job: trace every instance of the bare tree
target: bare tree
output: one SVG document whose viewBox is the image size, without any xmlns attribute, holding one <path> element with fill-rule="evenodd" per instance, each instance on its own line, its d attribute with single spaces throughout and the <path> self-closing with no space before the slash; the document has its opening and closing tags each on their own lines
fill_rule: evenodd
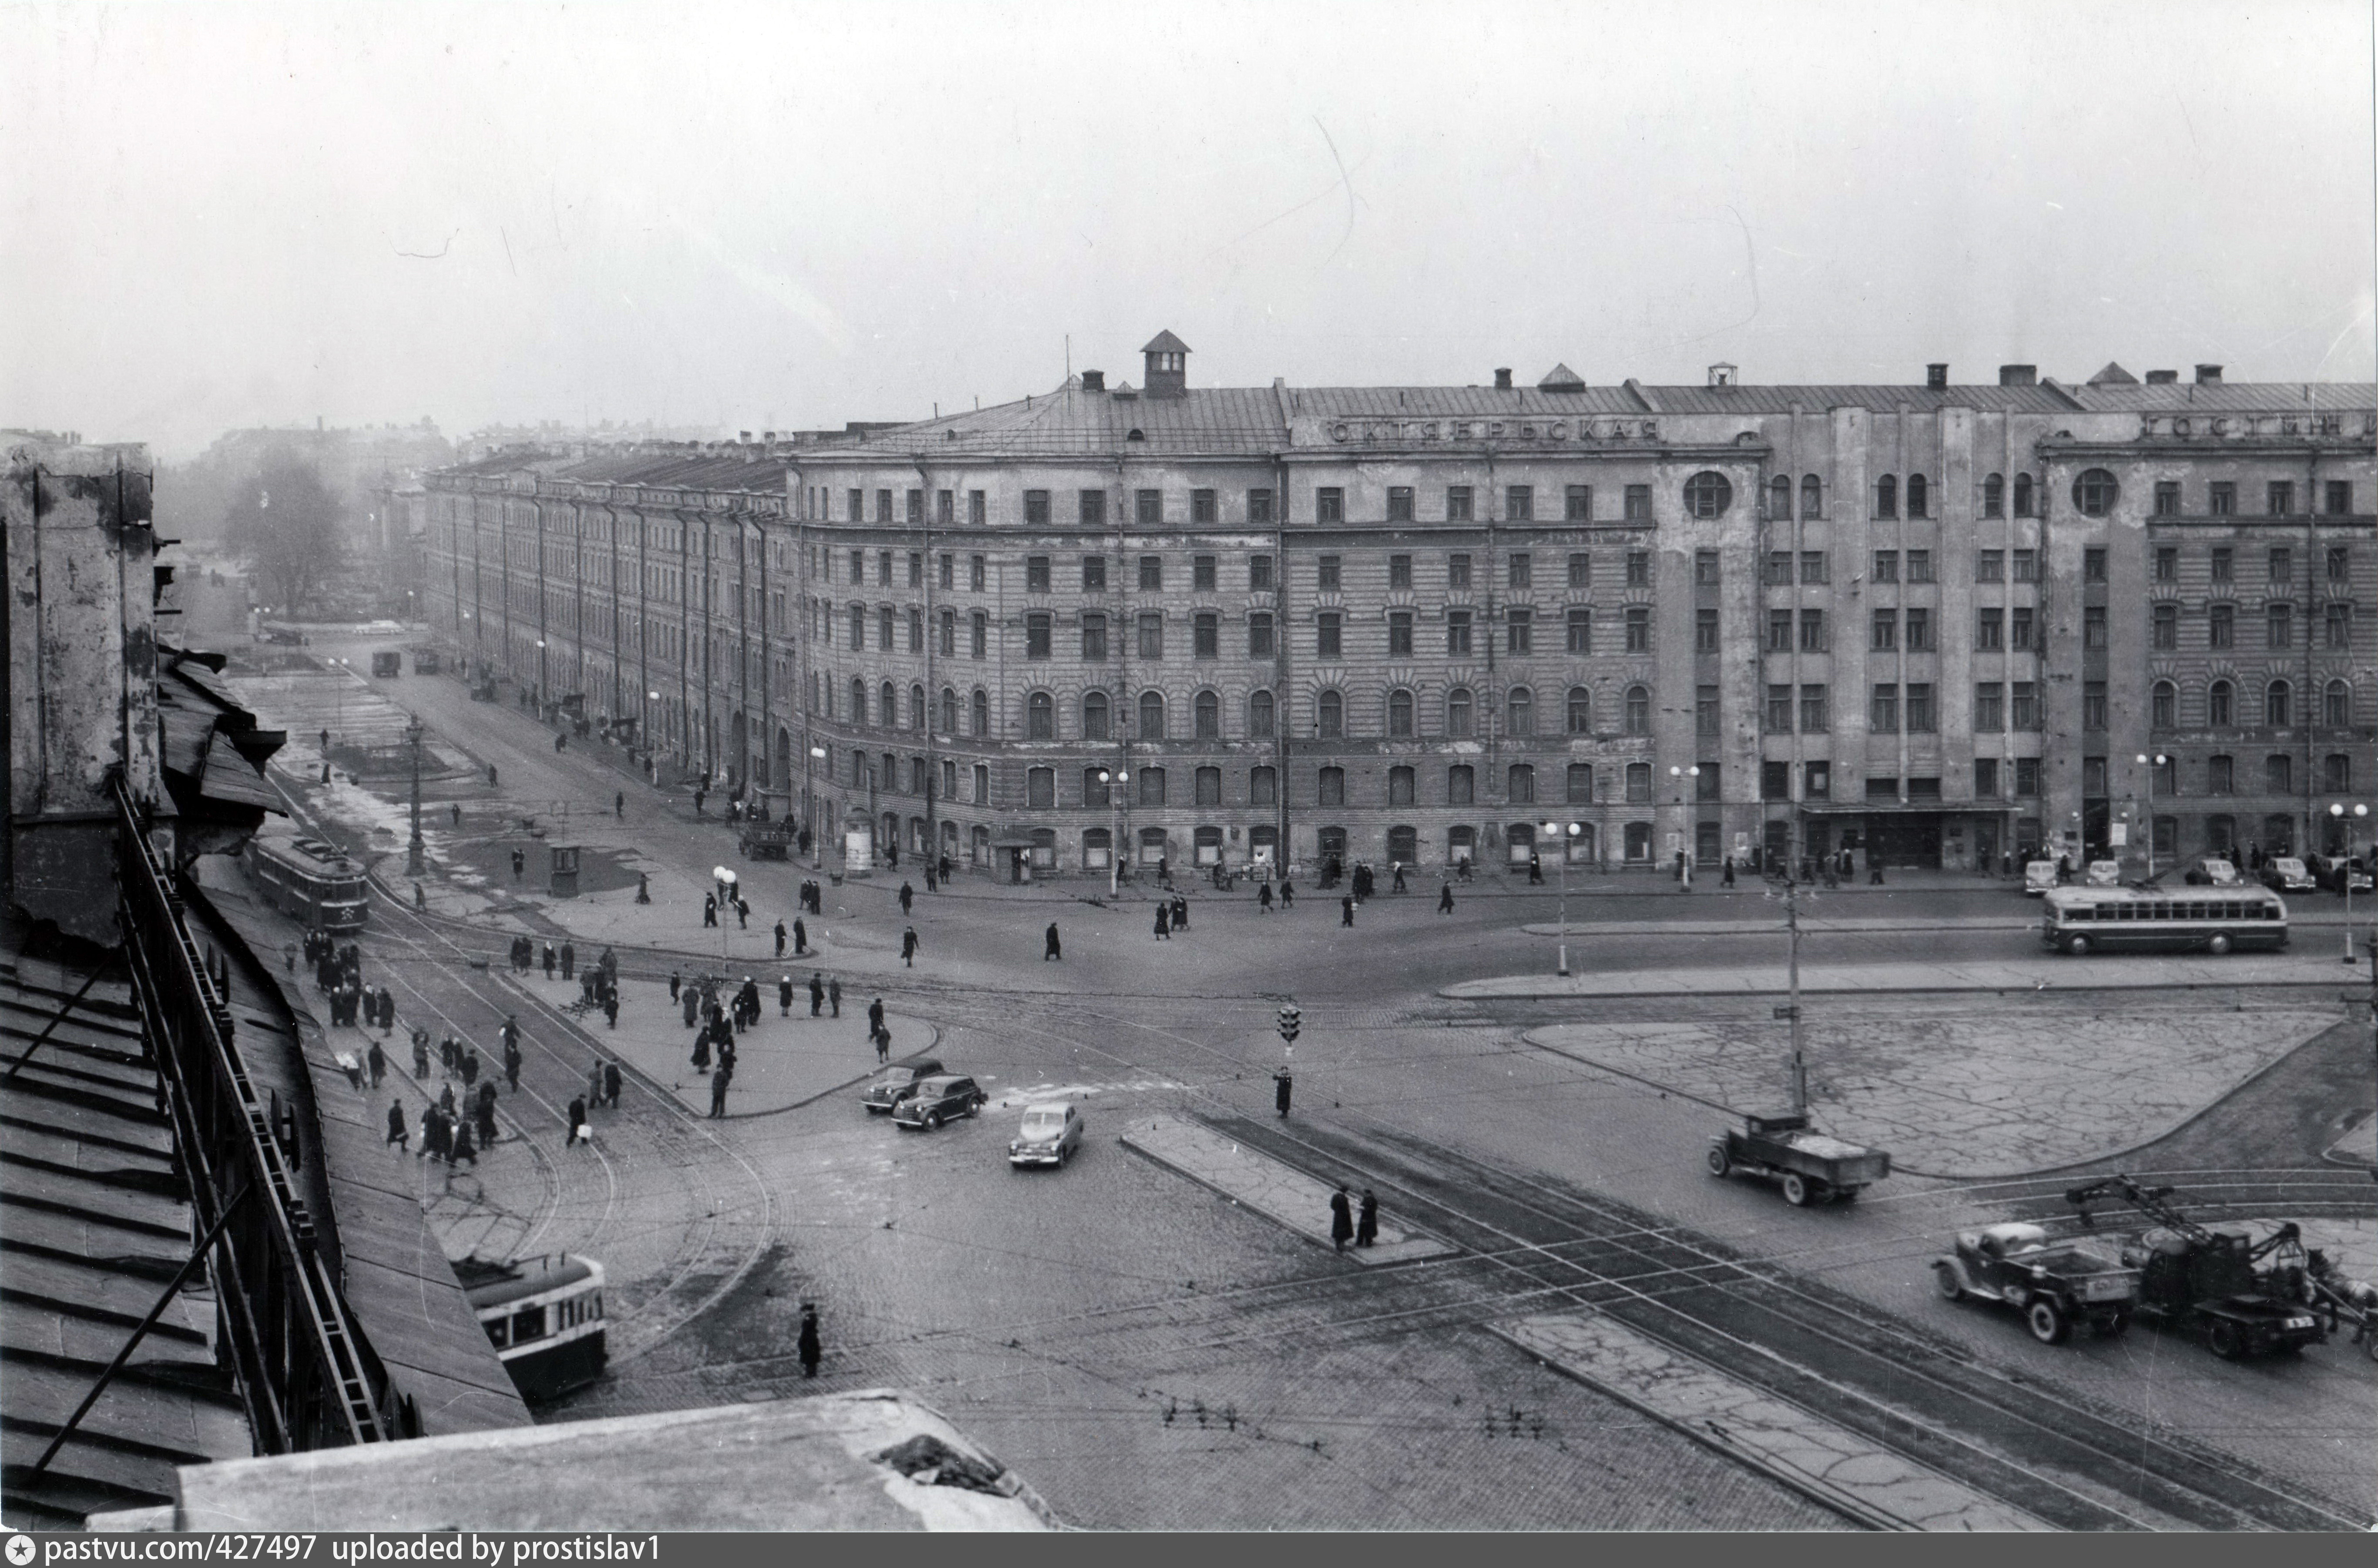
<svg viewBox="0 0 2378 1568">
<path fill-rule="evenodd" d="M 226 509 L 224 533 L 234 547 L 249 557 L 259 581 L 277 606 L 294 612 L 307 605 L 338 568 L 342 551 L 342 505 L 326 486 L 315 468 L 294 454 L 281 450 L 266 458 L 250 486 L 236 488 Z"/>
</svg>

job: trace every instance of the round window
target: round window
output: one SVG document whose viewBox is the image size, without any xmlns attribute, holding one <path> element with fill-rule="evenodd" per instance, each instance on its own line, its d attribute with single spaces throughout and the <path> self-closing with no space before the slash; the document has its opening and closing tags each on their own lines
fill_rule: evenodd
<svg viewBox="0 0 2378 1568">
<path fill-rule="evenodd" d="M 1724 476 L 1712 471 L 1706 471 L 1689 477 L 1684 487 L 1683 496 L 1687 514 L 1697 519 L 1714 519 L 1723 516 L 1731 503 L 1731 485 Z"/>
<path fill-rule="evenodd" d="M 2113 473 L 2104 469 L 2091 469 L 2081 473 L 2074 482 L 2073 498 L 2076 509 L 2087 517 L 2103 517 L 2111 510 L 2119 496 L 2119 488 Z"/>
</svg>

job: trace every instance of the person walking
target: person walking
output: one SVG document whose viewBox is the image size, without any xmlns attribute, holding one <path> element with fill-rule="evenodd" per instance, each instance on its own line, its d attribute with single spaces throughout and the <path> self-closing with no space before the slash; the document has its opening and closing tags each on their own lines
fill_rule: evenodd
<svg viewBox="0 0 2378 1568">
<path fill-rule="evenodd" d="M 555 948 L 550 941 L 542 944 L 541 958 L 541 966 L 546 976 L 550 981 L 556 976 L 558 959 Z"/>
<path fill-rule="evenodd" d="M 1399 861 L 1392 863 L 1393 877 L 1391 892 L 1396 894 L 1403 894 L 1408 892 L 1404 864 Z"/>
<path fill-rule="evenodd" d="M 515 1014 L 508 1014 L 501 1030 L 501 1037 L 507 1049 L 508 1053 L 517 1049 L 521 1036 L 521 1031 Z"/>
<path fill-rule="evenodd" d="M 700 1016 L 702 996 L 696 988 L 689 987 L 682 992 L 680 1003 L 683 1024 L 688 1027 L 693 1027 Z"/>
<path fill-rule="evenodd" d="M 810 979 L 809 989 L 811 1018 L 820 1017 L 825 993 L 824 984 L 819 974 L 813 971 Z"/>
<path fill-rule="evenodd" d="M 914 898 L 914 890 L 911 884 L 904 880 L 898 893 L 898 899 L 904 918 L 911 915 Z"/>
<path fill-rule="evenodd" d="M 1189 907 L 1185 897 L 1176 894 L 1171 902 L 1173 929 L 1177 932 L 1188 930 L 1189 927 Z"/>
<path fill-rule="evenodd" d="M 1735 885 L 1735 866 L 1733 858 L 1729 854 L 1723 862 L 1721 887 L 1724 889 L 1731 889 Z"/>
<path fill-rule="evenodd" d="M 674 1004 L 679 999 L 683 982 L 679 972 L 673 968 L 670 973 L 668 982 L 668 992 L 670 1000 Z"/>
<path fill-rule="evenodd" d="M 506 1078 L 510 1091 L 515 1094 L 520 1093 L 520 1075 L 522 1063 L 522 1056 L 516 1042 L 507 1040 L 503 1057 Z"/>
<path fill-rule="evenodd" d="M 842 986 L 838 975 L 828 981 L 828 990 L 829 1011 L 831 1016 L 838 1019 L 840 1015 L 840 1004 L 842 998 Z"/>
<path fill-rule="evenodd" d="M 780 917 L 775 924 L 773 931 L 775 957 L 781 959 L 786 954 L 788 930 Z"/>
<path fill-rule="evenodd" d="M 1044 934 L 1044 962 L 1062 961 L 1062 947 L 1058 924 L 1051 920 Z"/>
<path fill-rule="evenodd" d="M 615 819 L 624 820 L 624 791 L 615 792 Z"/>
<path fill-rule="evenodd" d="M 871 1036 L 888 1035 L 885 1025 L 885 1013 L 883 999 L 879 997 L 871 1002 L 867 1014 Z"/>
<path fill-rule="evenodd" d="M 426 1028 L 415 1027 L 412 1033 L 412 1047 L 413 1075 L 416 1081 L 426 1080 L 429 1073 L 428 1059 L 428 1037 Z"/>
<path fill-rule="evenodd" d="M 1436 911 L 1441 915 L 1451 915 L 1454 911 L 1455 905 L 1451 880 L 1442 880 Z"/>
<path fill-rule="evenodd" d="M 1543 880 L 1540 853 L 1531 852 L 1529 858 L 1529 881 L 1531 885 L 1542 885 Z"/>
<path fill-rule="evenodd" d="M 386 1058 L 379 1041 L 372 1041 L 366 1054 L 366 1061 L 371 1087 L 377 1089 L 381 1085 L 387 1070 Z"/>
<path fill-rule="evenodd" d="M 583 1097 L 573 1097 L 568 1107 L 568 1134 L 566 1142 L 573 1144 L 580 1142 L 591 1143 L 591 1127 L 588 1121 L 587 1107 Z"/>
<path fill-rule="evenodd" d="M 386 1143 L 397 1145 L 401 1152 L 409 1152 L 410 1134 L 402 1103 L 392 1101 L 388 1112 Z"/>
<path fill-rule="evenodd" d="M 450 1169 L 467 1160 L 475 1171 L 477 1162 L 477 1148 L 474 1142 L 470 1123 L 459 1120 L 455 1124 L 453 1139 L 447 1157 Z"/>
<path fill-rule="evenodd" d="M 1331 1226 L 1331 1237 L 1336 1251 L 1342 1252 L 1347 1243 L 1355 1235 L 1349 1193 L 1345 1185 L 1340 1182 L 1328 1202 L 1332 1215 Z"/>
<path fill-rule="evenodd" d="M 498 1139 L 498 1126 L 496 1113 L 496 1099 L 493 1084 L 489 1083 L 484 1087 L 475 1104 L 476 1118 L 479 1128 L 479 1143 L 482 1149 L 492 1149 Z"/>
<path fill-rule="evenodd" d="M 1351 893 L 1341 897 L 1341 927 L 1351 928 L 1354 924 L 1354 900 Z"/>
<path fill-rule="evenodd" d="M 1158 940 L 1170 940 L 1171 915 L 1169 903 L 1159 901 L 1157 904 L 1154 918 L 1153 934 Z"/>
<path fill-rule="evenodd" d="M 902 941 L 902 952 L 905 966 L 912 968 L 914 957 L 919 950 L 919 944 L 914 927 L 911 925 L 905 928 Z"/>
<path fill-rule="evenodd" d="M 566 981 L 575 976 L 575 944 L 566 940 L 559 950 L 559 976 Z"/>
<path fill-rule="evenodd" d="M 801 1310 L 797 1343 L 798 1355 L 806 1378 L 815 1378 L 822 1357 L 822 1348 L 817 1311 L 813 1304 L 804 1303 Z"/>
<path fill-rule="evenodd" d="M 702 1074 L 710 1071 L 712 1041 L 717 1025 L 713 1022 L 705 1022 L 698 1031 L 694 1038 L 690 1061 Z"/>
<path fill-rule="evenodd" d="M 468 1047 L 463 1049 L 459 1061 L 460 1071 L 466 1092 L 474 1087 L 482 1068 L 481 1059 L 474 1047 Z"/>
<path fill-rule="evenodd" d="M 1360 1203 L 1354 1242 L 1358 1248 L 1369 1248 L 1375 1244 L 1378 1227 L 1377 1222 L 1378 1207 L 1377 1200 L 1372 1190 L 1367 1187 L 1363 1190 Z"/>
<path fill-rule="evenodd" d="M 1293 907 L 1294 891 L 1291 880 L 1283 877 L 1281 881 L 1280 895 L 1280 903 L 1283 912 Z"/>
<path fill-rule="evenodd" d="M 725 1119 L 727 1095 L 732 1074 L 732 1068 L 723 1065 L 713 1077 L 711 1091 L 710 1119 Z"/>
<path fill-rule="evenodd" d="M 788 1019 L 795 994 L 795 987 L 789 974 L 781 975 L 777 989 L 780 1007 L 780 1017 Z"/>
<path fill-rule="evenodd" d="M 604 1083 L 606 1101 L 611 1108 L 617 1109 L 619 1104 L 623 1084 L 623 1075 L 617 1062 L 606 1063 Z"/>
<path fill-rule="evenodd" d="M 712 929 L 717 926 L 717 901 L 715 894 L 705 893 L 703 899 L 703 928 Z"/>
<path fill-rule="evenodd" d="M 602 1007 L 607 1020 L 607 1028 L 615 1029 L 619 1010 L 619 1001 L 616 987 L 606 987 L 603 992 Z"/>
<path fill-rule="evenodd" d="M 1272 913 L 1274 900 L 1271 883 L 1267 880 L 1259 885 L 1258 895 L 1259 913 L 1266 915 Z"/>
</svg>

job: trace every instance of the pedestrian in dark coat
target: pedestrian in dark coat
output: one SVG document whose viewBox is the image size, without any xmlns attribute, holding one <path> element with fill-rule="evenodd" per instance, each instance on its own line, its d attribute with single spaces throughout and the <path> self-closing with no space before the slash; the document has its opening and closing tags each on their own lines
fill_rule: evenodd
<svg viewBox="0 0 2378 1568">
<path fill-rule="evenodd" d="M 466 1091 L 474 1086 L 481 1071 L 481 1059 L 474 1047 L 468 1047 L 462 1054 L 460 1062 L 461 1074 Z"/>
<path fill-rule="evenodd" d="M 691 1064 L 701 1072 L 708 1072 L 710 1069 L 713 1035 L 713 1024 L 705 1023 L 695 1036 L 691 1059 Z"/>
<path fill-rule="evenodd" d="M 914 897 L 914 889 L 910 883 L 904 881 L 899 891 L 898 897 L 904 918 L 911 915 Z"/>
<path fill-rule="evenodd" d="M 619 1106 L 623 1084 L 623 1075 L 617 1062 L 606 1063 L 604 1079 L 605 1097 L 607 1104 L 615 1110 Z"/>
<path fill-rule="evenodd" d="M 805 955 L 808 950 L 805 923 L 798 916 L 793 925 L 794 951 L 796 956 Z"/>
<path fill-rule="evenodd" d="M 550 942 L 542 944 L 541 964 L 546 977 L 549 980 L 555 977 L 558 960 L 556 951 Z"/>
<path fill-rule="evenodd" d="M 682 987 L 682 979 L 679 971 L 671 969 L 668 983 L 669 998 L 673 1003 L 679 1000 Z"/>
<path fill-rule="evenodd" d="M 1531 852 L 1529 857 L 1529 880 L 1531 885 L 1540 885 L 1543 882 L 1540 855 Z"/>
<path fill-rule="evenodd" d="M 1393 864 L 1393 873 L 1392 892 L 1399 894 L 1408 892 L 1404 865 L 1399 860 Z"/>
<path fill-rule="evenodd" d="M 508 1050 L 517 1047 L 522 1034 L 515 1015 L 509 1014 L 501 1031 L 501 1036 Z"/>
<path fill-rule="evenodd" d="M 724 1119 L 727 1090 L 732 1077 L 732 1068 L 722 1065 L 719 1071 L 713 1076 L 710 1115 L 711 1119 Z"/>
<path fill-rule="evenodd" d="M 1052 920 L 1047 928 L 1044 937 L 1044 962 L 1062 961 L 1062 948 L 1058 925 Z"/>
<path fill-rule="evenodd" d="M 443 1071 L 450 1075 L 457 1070 L 460 1054 L 460 1045 L 450 1034 L 441 1037 L 439 1044 L 440 1065 Z"/>
<path fill-rule="evenodd" d="M 1341 1183 L 1329 1199 L 1329 1204 L 1332 1215 L 1331 1237 L 1336 1250 L 1342 1252 L 1348 1241 L 1353 1238 L 1354 1232 L 1349 1191 Z"/>
<path fill-rule="evenodd" d="M 559 976 L 566 980 L 574 977 L 575 957 L 574 943 L 565 940 L 559 951 Z"/>
<path fill-rule="evenodd" d="M 817 1017 L 821 1015 L 825 991 L 823 981 L 817 973 L 813 972 L 811 977 L 809 987 L 811 1017 Z"/>
<path fill-rule="evenodd" d="M 749 904 L 739 895 L 735 901 L 735 906 L 739 920 L 739 929 L 748 929 Z"/>
<path fill-rule="evenodd" d="M 443 1106 L 437 1106 L 424 1112 L 424 1132 L 425 1153 L 435 1158 L 450 1161 L 452 1146 L 452 1124 L 448 1111 Z"/>
<path fill-rule="evenodd" d="M 583 1096 L 574 1097 L 568 1107 L 569 1141 L 574 1143 L 582 1140 L 591 1142 L 591 1130 L 587 1118 L 587 1108 Z"/>
<path fill-rule="evenodd" d="M 1171 928 L 1170 904 L 1160 901 L 1157 905 L 1154 919 L 1153 934 L 1157 940 L 1169 940 Z"/>
<path fill-rule="evenodd" d="M 386 1058 L 379 1043 L 374 1040 L 368 1048 L 366 1059 L 371 1086 L 376 1089 L 382 1083 L 387 1067 Z"/>
<path fill-rule="evenodd" d="M 700 1015 L 700 994 L 690 987 L 682 994 L 680 999 L 684 1025 L 691 1027 L 696 1023 Z"/>
<path fill-rule="evenodd" d="M 1283 911 L 1293 906 L 1294 892 L 1292 881 L 1283 877 L 1281 883 L 1280 901 Z"/>
<path fill-rule="evenodd" d="M 1260 912 L 1267 915 L 1272 912 L 1274 899 L 1270 883 L 1267 881 L 1260 885 L 1258 892 L 1258 904 Z"/>
<path fill-rule="evenodd" d="M 871 1001 L 867 1013 L 871 1035 L 884 1032 L 885 1021 L 885 1013 L 883 1002 L 880 997 Z"/>
<path fill-rule="evenodd" d="M 839 1019 L 842 996 L 842 988 L 840 979 L 836 976 L 828 982 L 828 993 L 830 1016 Z"/>
<path fill-rule="evenodd" d="M 703 900 L 703 928 L 715 928 L 717 924 L 717 901 L 715 894 L 705 893 Z"/>
<path fill-rule="evenodd" d="M 1174 931 L 1184 931 L 1189 928 L 1188 916 L 1189 910 L 1185 897 L 1176 895 L 1171 902 L 1172 924 Z"/>
<path fill-rule="evenodd" d="M 1375 1245 L 1377 1235 L 1378 1203 L 1374 1192 L 1366 1187 L 1362 1195 L 1354 1240 L 1357 1247 L 1366 1248 Z"/>
<path fill-rule="evenodd" d="M 902 950 L 905 966 L 913 967 L 913 959 L 919 950 L 919 940 L 913 926 L 907 926 L 903 932 Z"/>
<path fill-rule="evenodd" d="M 806 1377 L 814 1378 L 822 1358 L 822 1348 L 817 1311 L 813 1305 L 803 1304 L 797 1342 L 798 1355 Z"/>
<path fill-rule="evenodd" d="M 399 1145 L 401 1152 L 409 1150 L 409 1141 L 410 1135 L 402 1107 L 401 1103 L 391 1102 L 388 1115 L 386 1143 Z"/>
<path fill-rule="evenodd" d="M 619 1009 L 619 998 L 615 989 L 607 989 L 604 993 L 602 1004 L 607 1022 L 607 1027 L 615 1029 Z"/>
<path fill-rule="evenodd" d="M 1341 925 L 1346 928 L 1351 928 L 1354 924 L 1354 901 L 1351 894 L 1341 897 Z"/>
<path fill-rule="evenodd" d="M 623 820 L 624 817 L 624 791 L 615 792 L 615 818 Z"/>
<path fill-rule="evenodd" d="M 788 974 L 779 977 L 778 997 L 780 1007 L 780 1017 L 789 1017 L 795 992 L 794 984 Z"/>
<path fill-rule="evenodd" d="M 450 1167 L 468 1160 L 475 1170 L 478 1151 L 474 1144 L 469 1123 L 457 1121 L 453 1140 L 448 1157 Z"/>
<path fill-rule="evenodd" d="M 1730 889 L 1735 885 L 1734 858 L 1729 855 L 1723 861 L 1722 875 L 1722 887 Z"/>
<path fill-rule="evenodd" d="M 479 1144 L 484 1149 L 490 1149 L 497 1141 L 498 1131 L 494 1100 L 492 1096 L 493 1084 L 488 1084 L 476 1104 L 476 1117 L 479 1128 Z"/>
<path fill-rule="evenodd" d="M 516 1043 L 507 1042 L 504 1048 L 504 1067 L 508 1083 L 512 1092 L 518 1094 L 520 1087 L 520 1074 L 522 1063 L 522 1056 Z"/>
<path fill-rule="evenodd" d="M 428 1075 L 428 1040 L 426 1029 L 414 1028 L 412 1036 L 413 1075 L 417 1080 L 425 1080 Z"/>
<path fill-rule="evenodd" d="M 511 866 L 516 881 L 521 880 L 524 875 L 525 858 L 524 852 L 517 847 L 510 851 Z"/>
<path fill-rule="evenodd" d="M 1449 915 L 1454 912 L 1455 904 L 1451 883 L 1449 880 L 1442 881 L 1437 908 L 1440 915 Z"/>
<path fill-rule="evenodd" d="M 775 943 L 775 955 L 779 958 L 785 956 L 788 933 L 787 928 L 781 918 L 775 923 L 773 933 Z"/>
</svg>

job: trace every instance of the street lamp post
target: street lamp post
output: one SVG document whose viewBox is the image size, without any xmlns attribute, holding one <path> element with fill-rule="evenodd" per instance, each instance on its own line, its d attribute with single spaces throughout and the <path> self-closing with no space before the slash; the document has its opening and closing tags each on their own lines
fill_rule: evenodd
<svg viewBox="0 0 2378 1568">
<path fill-rule="evenodd" d="M 1566 939 L 1566 884 L 1570 844 L 1581 833 L 1581 824 L 1575 822 L 1562 823 L 1548 821 L 1541 824 L 1542 832 L 1555 843 L 1560 856 L 1557 975 L 1566 977 L 1570 974 Z"/>
<path fill-rule="evenodd" d="M 1110 847 L 1110 894 L 1112 898 L 1119 893 L 1120 857 L 1123 852 L 1123 818 L 1122 789 L 1129 784 L 1129 770 L 1118 768 L 1113 770 L 1100 769 L 1098 775 L 1102 784 L 1108 788 L 1114 819 Z"/>
<path fill-rule="evenodd" d="M 1684 793 L 1685 780 L 1697 780 L 1701 770 L 1696 765 L 1679 767 L 1672 765 L 1669 771 L 1675 792 L 1675 801 L 1678 810 L 1678 879 L 1680 891 L 1689 891 L 1691 883 L 1692 850 L 1685 846 L 1687 823 Z"/>
<path fill-rule="evenodd" d="M 1790 1071 L 1794 1115 L 1805 1118 L 1808 1107 L 1799 984 L 1799 931 L 1796 919 L 1799 884 L 1787 865 L 1784 887 L 1789 940 L 1788 956 L 1788 1001 L 1784 1011 L 1788 1022 L 1790 1047 Z"/>
<path fill-rule="evenodd" d="M 2164 754 L 2157 753 L 2151 757 L 2145 754 L 2138 754 L 2134 761 L 2145 775 L 2145 806 L 2141 826 L 2145 841 L 2147 880 L 2152 881 L 2155 876 L 2155 821 L 2153 810 L 2154 770 L 2166 766 L 2169 759 Z"/>
<path fill-rule="evenodd" d="M 815 763 L 826 756 L 823 747 L 812 745 L 808 748 L 805 768 L 804 823 L 812 837 L 813 852 L 813 869 L 823 869 L 823 835 L 817 819 L 815 806 L 814 779 Z"/>
<path fill-rule="evenodd" d="M 732 912 L 731 905 L 737 894 L 739 879 L 737 873 L 728 868 L 721 866 L 714 868 L 714 877 L 717 890 L 717 908 L 722 972 L 727 968 L 728 931 L 727 920 Z"/>
<path fill-rule="evenodd" d="M 343 696 L 345 686 L 346 673 L 350 665 L 349 660 L 343 657 L 335 657 L 330 662 L 335 666 L 338 673 L 334 687 L 334 730 L 343 741 Z"/>
<path fill-rule="evenodd" d="M 411 832 L 408 848 L 408 876 L 418 878 L 424 874 L 424 843 L 421 825 L 421 768 L 424 728 L 417 715 L 411 716 L 403 735 L 411 748 Z"/>
<path fill-rule="evenodd" d="M 2349 966 L 2356 963 L 2351 936 L 2351 898 L 2354 859 L 2352 853 L 2352 832 L 2348 830 L 2344 835 L 2344 865 L 2339 873 L 2345 898 L 2345 928 L 2343 962 Z M 2348 808 L 2340 803 L 2332 803 L 2329 810 L 2332 818 L 2342 823 L 2348 814 Z M 2350 808 L 2349 815 L 2356 820 L 2368 818 L 2369 808 L 2366 804 L 2355 804 Z"/>
</svg>

